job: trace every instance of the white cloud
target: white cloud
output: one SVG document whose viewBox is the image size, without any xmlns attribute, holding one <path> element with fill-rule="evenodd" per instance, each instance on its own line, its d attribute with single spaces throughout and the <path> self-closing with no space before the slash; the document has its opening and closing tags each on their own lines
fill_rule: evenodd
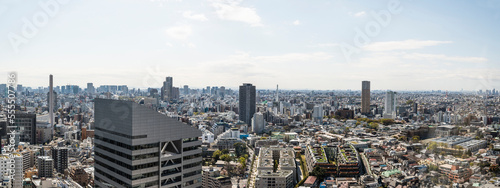
<svg viewBox="0 0 500 188">
<path fill-rule="evenodd" d="M 195 14 L 191 11 L 185 11 L 182 13 L 183 17 L 194 20 L 201 21 L 206 21 L 208 20 L 206 16 L 203 14 Z"/>
<path fill-rule="evenodd" d="M 269 56 L 257 56 L 252 59 L 254 59 L 258 61 L 267 62 L 287 62 L 298 61 L 302 62 L 309 61 L 307 62 L 316 61 L 321 61 L 331 59 L 333 56 L 327 53 L 323 52 L 317 52 L 313 53 L 291 53 L 279 55 Z"/>
<path fill-rule="evenodd" d="M 302 23 L 298 20 L 295 20 L 293 23 L 293 25 L 300 25 Z"/>
<path fill-rule="evenodd" d="M 166 29 L 166 34 L 170 37 L 174 39 L 183 40 L 187 39 L 192 33 L 192 29 L 191 26 L 186 25 L 182 25 L 180 26 L 176 26 Z"/>
<path fill-rule="evenodd" d="M 362 12 L 358 12 L 353 15 L 356 17 L 360 17 L 365 15 L 367 13 L 364 11 L 360 11 Z"/>
<path fill-rule="evenodd" d="M 172 44 L 168 42 L 166 44 L 167 47 L 173 47 L 173 44 Z"/>
<path fill-rule="evenodd" d="M 423 40 L 425 41 L 419 40 L 406 40 L 404 41 L 398 41 L 378 42 L 369 44 L 362 47 L 364 50 L 371 51 L 384 51 L 403 50 L 407 50 L 418 49 L 430 46 L 433 46 L 437 45 L 442 44 L 452 43 L 452 41 L 443 41 Z"/>
<path fill-rule="evenodd" d="M 250 24 L 252 27 L 263 26 L 260 16 L 256 12 L 255 8 L 248 7 L 244 7 L 239 5 L 241 1 L 229 0 L 225 1 L 219 0 L 215 0 L 214 2 L 213 0 L 211 5 L 217 10 L 215 12 L 218 17 L 223 20 L 227 20 L 244 22 Z"/>
<path fill-rule="evenodd" d="M 196 45 L 193 43 L 186 43 L 181 46 L 192 48 L 196 48 Z"/>
<path fill-rule="evenodd" d="M 335 47 L 340 45 L 337 43 L 322 43 L 318 44 L 309 45 L 306 47 Z"/>
<path fill-rule="evenodd" d="M 449 56 L 442 54 L 430 54 L 416 53 L 412 53 L 410 54 L 406 54 L 402 55 L 403 58 L 410 59 L 423 60 L 435 60 L 446 61 L 465 62 L 477 63 L 484 62 L 485 62 L 489 59 L 482 57 L 467 57 L 453 56 Z"/>
</svg>

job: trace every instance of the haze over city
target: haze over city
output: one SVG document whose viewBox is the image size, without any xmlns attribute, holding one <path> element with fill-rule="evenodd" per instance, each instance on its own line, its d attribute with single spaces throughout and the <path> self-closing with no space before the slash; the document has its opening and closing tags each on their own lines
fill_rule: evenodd
<svg viewBox="0 0 500 188">
<path fill-rule="evenodd" d="M 209 85 L 223 85 L 229 88 L 236 88 L 242 83 L 253 83 L 259 89 L 273 89 L 278 83 L 281 89 L 307 89 L 322 90 L 345 89 L 360 90 L 359 82 L 366 79 L 372 81 L 372 90 L 481 90 L 500 88 L 499 21 L 500 2 L 494 1 L 321 1 L 176 1 L 141 0 L 109 1 L 88 0 L 58 1 L 57 5 L 47 6 L 45 1 L 24 1 L 2 0 L 0 4 L 0 59 L 2 66 L 0 77 L 7 77 L 7 71 L 18 71 L 18 83 L 35 88 L 39 86 L 47 87 L 47 74 L 55 75 L 54 85 L 72 84 L 84 87 L 88 81 L 98 85 L 118 84 L 136 88 L 160 87 L 166 75 L 175 77 L 176 86 L 187 84 L 193 88 L 202 88 Z"/>
</svg>

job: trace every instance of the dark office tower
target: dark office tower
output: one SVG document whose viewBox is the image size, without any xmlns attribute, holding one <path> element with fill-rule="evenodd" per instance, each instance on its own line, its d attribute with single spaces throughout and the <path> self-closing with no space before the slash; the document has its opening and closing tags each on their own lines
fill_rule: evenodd
<svg viewBox="0 0 500 188">
<path fill-rule="evenodd" d="M 255 112 L 256 108 L 256 87 L 251 84 L 247 83 L 244 83 L 243 85 L 239 87 L 239 120 L 244 121 L 247 125 L 251 125 L 251 119 L 253 116 Z"/>
<path fill-rule="evenodd" d="M 364 114 L 369 114 L 370 110 L 370 81 L 362 81 L 362 92 L 361 113 Z"/>
<path fill-rule="evenodd" d="M 180 89 L 177 87 L 172 87 L 172 92 L 171 99 L 176 100 L 178 100 L 180 96 Z"/>
<path fill-rule="evenodd" d="M 87 93 L 93 94 L 94 92 L 95 94 L 95 89 L 93 85 L 93 83 L 87 83 Z"/>
<path fill-rule="evenodd" d="M 224 98 L 225 94 L 226 90 L 225 92 L 225 87 L 223 86 L 221 86 L 219 90 L 219 93 L 220 97 Z"/>
<path fill-rule="evenodd" d="M 171 77 L 166 77 L 166 81 L 163 82 L 162 93 L 162 100 L 172 100 L 173 88 L 173 78 Z"/>
<path fill-rule="evenodd" d="M 218 95 L 219 90 L 218 92 L 219 88 L 216 86 L 215 86 L 211 88 L 211 95 L 214 96 Z"/>
<path fill-rule="evenodd" d="M 418 108 L 418 103 L 414 102 L 413 105 L 413 113 L 415 113 L 416 115 Z"/>
<path fill-rule="evenodd" d="M 202 178 L 201 173 L 202 168 L 201 143 L 198 139 L 201 135 L 201 131 L 177 120 L 169 117 L 143 105 L 128 101 L 104 99 L 95 99 L 95 187 L 196 187 L 200 187 Z"/>
<path fill-rule="evenodd" d="M 190 91 L 189 93 L 189 86 L 188 85 L 184 85 L 183 87 L 183 91 L 184 95 L 189 95 Z"/>
<path fill-rule="evenodd" d="M 22 84 L 17 84 L 17 91 L 18 93 L 22 93 L 23 92 L 23 88 Z"/>
<path fill-rule="evenodd" d="M 58 173 L 64 174 L 64 170 L 68 168 L 68 148 L 64 147 L 57 147 L 51 149 L 52 153 L 52 158 L 54 162 L 54 170 L 55 168 Z"/>
<path fill-rule="evenodd" d="M 31 144 L 36 144 L 36 114 L 24 113 L 17 113 L 16 112 L 14 122 L 15 120 L 14 126 L 16 127 L 16 131 L 19 132 L 19 137 L 20 135 L 19 141 L 22 142 L 28 142 Z"/>
</svg>

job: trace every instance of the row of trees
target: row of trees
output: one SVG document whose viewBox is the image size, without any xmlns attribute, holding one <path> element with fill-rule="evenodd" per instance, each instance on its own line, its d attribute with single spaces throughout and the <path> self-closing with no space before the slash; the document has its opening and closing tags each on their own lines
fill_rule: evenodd
<svg viewBox="0 0 500 188">
<path fill-rule="evenodd" d="M 357 118 L 356 120 L 359 122 L 367 122 L 368 124 L 373 123 L 377 123 L 385 125 L 391 125 L 397 123 L 392 119 L 383 119 L 377 120 L 365 118 Z"/>
<path fill-rule="evenodd" d="M 438 148 L 447 149 L 453 149 L 459 152 L 453 152 L 454 154 L 454 156 L 459 157 L 466 158 L 472 156 L 472 152 L 470 150 L 466 152 L 464 152 L 465 148 L 463 146 L 457 145 L 451 147 L 447 144 L 446 143 L 442 143 L 430 142 L 427 147 L 427 151 L 428 150 L 435 153 Z M 445 151 L 441 151 L 441 153 L 439 154 L 444 155 L 445 153 Z"/>
<path fill-rule="evenodd" d="M 428 146 L 427 145 L 427 149 L 433 151 L 439 147 L 440 148 L 449 148 L 449 147 L 447 143 L 445 143 L 439 142 L 441 143 L 434 142 L 430 142 Z M 463 147 L 459 145 L 455 145 L 454 147 L 453 145 L 453 148 L 458 150 L 463 151 L 464 149 Z"/>
</svg>

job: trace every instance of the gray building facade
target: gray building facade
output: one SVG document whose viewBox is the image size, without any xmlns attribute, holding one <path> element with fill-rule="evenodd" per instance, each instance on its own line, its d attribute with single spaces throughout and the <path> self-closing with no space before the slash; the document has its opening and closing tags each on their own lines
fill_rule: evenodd
<svg viewBox="0 0 500 188">
<path fill-rule="evenodd" d="M 247 83 L 246 83 L 239 87 L 239 120 L 244 121 L 247 125 L 251 125 L 251 119 L 255 113 L 256 109 L 256 87 L 251 84 Z"/>
<path fill-rule="evenodd" d="M 95 187 L 185 187 L 189 188 L 201 187 L 202 175 L 202 157 L 201 140 L 198 140 L 202 133 L 197 129 L 142 105 L 129 101 L 102 99 L 95 99 Z"/>
<path fill-rule="evenodd" d="M 36 133 L 36 114 L 26 113 L 17 113 L 16 112 L 14 121 L 15 121 L 13 126 L 16 126 L 16 130 L 19 134 L 20 138 L 19 139 L 20 142 L 27 142 L 34 145 L 37 144 Z"/>
<path fill-rule="evenodd" d="M 368 114 L 370 111 L 370 81 L 362 81 L 362 93 L 361 112 L 363 114 Z"/>
</svg>

